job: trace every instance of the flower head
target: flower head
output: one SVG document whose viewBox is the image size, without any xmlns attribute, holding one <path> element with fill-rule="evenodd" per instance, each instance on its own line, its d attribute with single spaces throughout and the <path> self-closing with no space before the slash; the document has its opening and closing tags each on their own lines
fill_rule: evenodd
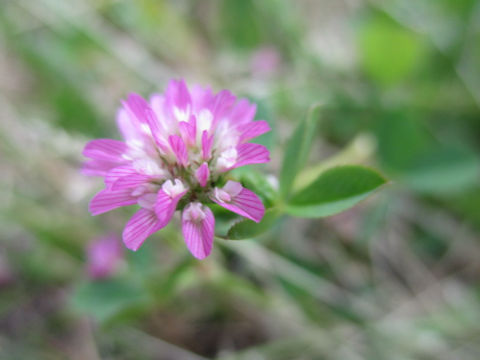
<svg viewBox="0 0 480 360">
<path fill-rule="evenodd" d="M 154 94 L 148 102 L 138 95 L 131 93 L 117 114 L 117 123 L 125 141 L 102 139 L 90 141 L 85 147 L 83 154 L 90 159 L 84 165 L 83 171 L 88 175 L 104 177 L 105 187 L 90 202 L 90 212 L 95 215 L 123 206 L 138 204 L 140 208 L 127 223 L 123 233 L 123 240 L 128 249 L 137 250 L 148 236 L 166 226 L 170 221 L 176 210 L 182 210 L 182 231 L 188 248 L 195 257 L 202 259 L 210 254 L 213 242 L 215 221 L 212 211 L 205 204 L 213 202 L 240 215 L 259 222 L 264 215 L 264 207 L 259 197 L 236 181 L 228 181 L 222 188 L 227 173 L 234 168 L 250 164 L 269 162 L 269 153 L 265 146 L 247 142 L 271 129 L 265 120 L 253 121 L 257 107 L 244 99 L 238 99 L 226 89 L 214 95 L 209 88 L 194 86 L 188 89 L 184 81 L 171 80 L 164 94 Z"/>
</svg>

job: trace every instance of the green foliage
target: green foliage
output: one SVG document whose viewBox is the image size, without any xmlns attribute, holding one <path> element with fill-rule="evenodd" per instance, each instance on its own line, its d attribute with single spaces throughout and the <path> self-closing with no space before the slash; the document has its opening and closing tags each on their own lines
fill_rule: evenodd
<svg viewBox="0 0 480 360">
<path fill-rule="evenodd" d="M 88 65 L 81 69 L 70 66 L 79 59 L 87 60 L 88 54 L 97 50 L 97 45 L 81 31 L 77 29 L 70 29 L 70 31 L 57 36 L 43 32 L 28 33 L 22 37 L 21 41 L 15 41 L 13 37 L 8 37 L 9 44 L 18 54 L 23 62 L 27 65 L 34 75 L 34 93 L 32 100 L 40 101 L 47 105 L 48 110 L 53 110 L 52 115 L 58 125 L 66 130 L 88 134 L 94 136 L 103 135 L 107 133 L 98 111 L 93 107 L 86 91 L 79 85 L 89 77 L 84 74 L 89 69 Z M 7 34 L 15 33 L 16 29 L 0 11 L 0 23 L 4 22 L 5 30 Z M 48 83 L 48 92 L 43 90 Z"/>
<path fill-rule="evenodd" d="M 432 193 L 436 192 L 451 193 L 460 192 L 476 183 L 480 175 L 480 164 L 478 156 L 471 150 L 462 146 L 448 146 L 442 145 L 428 150 L 420 154 L 406 171 L 401 178 L 414 189 L 419 191 Z"/>
<path fill-rule="evenodd" d="M 470 149 L 464 145 L 441 143 L 432 138 L 420 125 L 418 121 L 410 116 L 403 114 L 393 114 L 383 120 L 379 128 L 379 152 L 383 167 L 395 177 L 417 191 L 432 193 L 457 192 L 475 184 L 480 174 L 480 164 L 478 156 Z"/>
<path fill-rule="evenodd" d="M 293 195 L 287 205 L 286 210 L 288 214 L 301 217 L 323 217 L 335 214 L 345 210 L 353 206 L 364 199 L 379 187 L 386 183 L 386 179 L 374 170 L 365 167 L 357 166 L 342 166 L 330 169 L 321 174 L 316 180 L 304 189 Z"/>
<path fill-rule="evenodd" d="M 378 16 L 368 22 L 360 29 L 359 36 L 359 47 L 362 64 L 367 74 L 381 84 L 389 85 L 397 83 L 403 80 L 413 72 L 420 61 L 425 51 L 421 38 L 413 32 L 383 17 Z"/>
<path fill-rule="evenodd" d="M 280 172 L 280 195 L 282 199 L 286 199 L 290 195 L 296 175 L 301 170 L 308 158 L 315 134 L 316 127 L 320 116 L 321 110 L 320 106 L 312 106 L 305 119 L 299 123 L 294 133 L 288 141 L 286 146 L 281 169 Z"/>
<path fill-rule="evenodd" d="M 125 278 L 102 280 L 80 284 L 75 290 L 72 297 L 72 306 L 78 311 L 92 316 L 98 321 L 102 323 L 110 319 L 114 316 L 127 309 L 137 305 L 145 303 L 146 297 L 145 290 L 136 284 Z"/>
<path fill-rule="evenodd" d="M 260 23 L 262 20 L 255 8 L 255 2 L 251 0 L 230 0 L 221 2 L 221 32 L 227 40 L 239 48 L 243 48 L 247 49 L 252 48 L 261 44 L 263 35 L 261 31 Z M 238 15 L 242 13 L 242 19 L 239 21 Z"/>
<path fill-rule="evenodd" d="M 115 1 L 36 0 L 32 1 L 0 1 L 0 293 L 1 334 L 0 359 L 157 359 L 320 359 L 477 359 L 480 352 L 478 298 L 480 218 L 480 46 L 478 26 L 479 0 L 394 0 L 357 2 L 354 12 L 347 6 L 329 6 L 332 1 L 240 0 L 169 1 L 165 0 Z M 169 226 L 149 238 L 137 252 L 125 251 L 124 265 L 113 278 L 97 281 L 86 279 L 87 245 L 95 238 L 112 232 L 119 235 L 135 209 L 118 210 L 94 218 L 87 212 L 88 201 L 100 186 L 100 181 L 80 175 L 81 148 L 92 137 L 117 137 L 114 111 L 128 92 L 149 93 L 161 91 L 171 77 L 184 77 L 188 83 L 210 84 L 214 91 L 227 88 L 258 103 L 257 119 L 267 119 L 274 131 L 254 140 L 271 149 L 271 163 L 238 168 L 230 175 L 260 196 L 268 211 L 259 225 L 214 204 L 216 231 L 225 239 L 262 239 L 240 242 L 216 239 L 211 256 L 201 262 L 189 255 L 181 238 L 178 212 Z M 272 74 L 261 74 L 252 70 L 252 55 L 265 46 L 277 51 L 281 65 Z M 321 217 L 349 208 L 379 188 L 382 194 L 344 213 L 316 221 L 294 219 L 287 215 Z M 321 102 L 323 111 L 302 119 L 309 104 Z M 369 164 L 393 181 L 390 186 L 372 169 L 344 164 Z M 276 189 L 275 175 L 279 175 L 280 189 Z M 276 140 L 290 138 L 285 146 Z"/>
</svg>

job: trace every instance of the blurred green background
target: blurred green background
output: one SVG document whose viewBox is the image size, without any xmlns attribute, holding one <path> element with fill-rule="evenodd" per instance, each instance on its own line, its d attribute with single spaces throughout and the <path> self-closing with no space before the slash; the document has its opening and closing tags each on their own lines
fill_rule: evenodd
<svg viewBox="0 0 480 360">
<path fill-rule="evenodd" d="M 480 359 L 480 2 L 475 0 L 214 0 L 200 1 L 0 0 L 0 359 L 390 359 Z M 79 171 L 82 147 L 90 138 L 118 137 L 114 120 L 119 101 L 132 91 L 144 95 L 163 90 L 168 79 L 180 77 L 254 99 L 259 105 L 258 119 L 267 119 L 275 130 L 263 140 L 271 149 L 273 162 L 259 169 L 270 175 L 277 175 L 285 142 L 312 102 L 323 104 L 322 116 L 310 163 L 357 163 L 375 166 L 391 179 L 391 184 L 369 200 L 340 215 L 321 220 L 284 219 L 267 234 L 253 241 L 217 241 L 212 256 L 199 263 L 189 255 L 174 225 L 151 237 L 137 253 L 128 253 L 120 270 L 110 279 L 94 282 L 86 273 L 86 247 L 93 239 L 112 232 L 120 233 L 131 211 L 125 209 L 92 218 L 87 211 L 88 200 L 101 188 L 101 180 L 83 177 Z"/>
</svg>

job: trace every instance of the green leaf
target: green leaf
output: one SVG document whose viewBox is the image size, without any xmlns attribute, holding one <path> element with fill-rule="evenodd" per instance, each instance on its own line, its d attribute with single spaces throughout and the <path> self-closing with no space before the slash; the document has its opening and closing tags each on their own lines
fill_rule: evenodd
<svg viewBox="0 0 480 360">
<path fill-rule="evenodd" d="M 307 167 L 298 174 L 293 185 L 293 191 L 295 192 L 309 185 L 321 174 L 328 169 L 342 165 L 355 164 L 361 164 L 367 162 L 375 150 L 376 144 L 375 140 L 370 134 L 360 133 L 353 140 L 349 145 L 339 152 L 328 158 L 314 165 Z"/>
<path fill-rule="evenodd" d="M 72 305 L 77 311 L 91 315 L 100 322 L 104 322 L 125 309 L 136 304 L 143 302 L 145 298 L 143 290 L 128 280 L 122 279 L 110 279 L 85 283 L 76 288 L 73 294 Z"/>
<path fill-rule="evenodd" d="M 424 193 L 447 193 L 463 191 L 476 184 L 480 175 L 480 164 L 478 154 L 466 144 L 439 143 L 427 132 L 419 121 L 404 114 L 390 114 L 388 118 L 383 119 L 378 129 L 379 147 L 379 156 L 382 167 L 393 178 L 415 190 Z"/>
<path fill-rule="evenodd" d="M 370 76 L 379 83 L 388 85 L 397 83 L 403 80 L 414 71 L 425 51 L 425 47 L 421 39 L 418 35 L 386 18 L 377 17 L 367 23 L 359 32 L 359 49 L 361 61 L 366 72 Z"/>
<path fill-rule="evenodd" d="M 283 199 L 287 199 L 290 194 L 296 176 L 307 160 L 312 144 L 315 133 L 317 122 L 320 112 L 320 106 L 316 105 L 311 107 L 306 117 L 298 126 L 287 144 L 280 174 L 280 194 Z"/>
<path fill-rule="evenodd" d="M 380 119 L 377 130 L 378 146 L 378 153 L 382 166 L 387 169 L 402 171 L 409 168 L 411 163 L 426 149 L 431 146 L 433 140 L 431 136 L 414 113 L 399 111 L 391 112 L 386 112 Z"/>
<path fill-rule="evenodd" d="M 242 220 L 234 224 L 229 230 L 227 236 L 228 239 L 233 240 L 251 239 L 260 235 L 272 228 L 272 227 L 281 214 L 278 208 L 271 208 L 266 211 L 264 216 L 261 222 L 257 223 L 251 220 L 247 219 Z"/>
<path fill-rule="evenodd" d="M 478 157 L 474 151 L 464 147 L 446 145 L 442 145 L 431 149 L 420 154 L 406 171 L 403 175 L 399 175 L 399 178 L 406 183 L 413 189 L 427 193 L 445 193 L 462 191 L 476 183 L 480 175 L 480 165 Z"/>
<path fill-rule="evenodd" d="M 286 208 L 287 213 L 294 216 L 305 217 L 322 217 L 332 215 L 345 210 L 353 206 L 365 198 L 380 186 L 386 183 L 386 179 L 382 177 L 379 173 L 366 167 L 348 165 L 350 166 L 342 166 L 330 169 L 321 174 L 312 184 L 295 194 L 289 202 Z"/>
</svg>

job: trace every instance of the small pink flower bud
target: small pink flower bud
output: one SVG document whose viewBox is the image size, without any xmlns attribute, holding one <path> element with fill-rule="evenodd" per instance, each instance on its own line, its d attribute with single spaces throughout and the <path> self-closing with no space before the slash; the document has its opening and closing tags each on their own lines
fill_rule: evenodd
<svg viewBox="0 0 480 360">
<path fill-rule="evenodd" d="M 110 235 L 96 239 L 89 244 L 87 250 L 87 267 L 88 275 L 93 279 L 101 279 L 110 277 L 118 272 L 123 263 L 123 250 L 121 246 L 121 241 L 116 235 Z"/>
</svg>

